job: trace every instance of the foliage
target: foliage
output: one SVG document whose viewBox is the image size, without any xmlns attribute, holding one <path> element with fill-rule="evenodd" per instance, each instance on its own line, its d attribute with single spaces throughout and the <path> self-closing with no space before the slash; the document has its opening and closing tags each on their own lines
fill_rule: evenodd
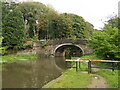
<svg viewBox="0 0 120 90">
<path fill-rule="evenodd" d="M 89 41 L 90 42 L 89 46 L 94 49 L 95 53 L 99 56 L 103 57 L 104 58 L 114 58 L 120 55 L 119 54 L 118 48 L 119 50 L 118 43 L 118 38 L 117 40 L 118 36 L 118 28 L 112 28 L 111 26 L 107 25 L 106 24 L 107 29 L 106 27 L 103 31 L 99 31 L 95 32 L 94 33 L 92 37 Z"/>
<path fill-rule="evenodd" d="M 96 56 L 98 55 L 92 54 L 94 55 L 87 55 L 80 57 L 82 58 L 86 58 L 94 60 L 100 60 L 104 58 L 100 58 Z"/>
<path fill-rule="evenodd" d="M 2 44 L 3 42 L 3 46 L 7 46 L 9 50 L 10 48 L 16 50 L 22 47 L 22 43 L 24 38 L 24 32 L 23 34 L 24 30 L 24 26 L 23 15 L 20 10 L 15 6 L 17 5 L 13 3 L 12 2 L 10 7 L 8 3 L 3 3 L 2 10 L 3 8 L 3 12 L 2 15 L 3 13 L 2 17 L 3 15 L 2 24 L 3 22 L 2 27 L 2 34 L 4 38 Z"/>
<path fill-rule="evenodd" d="M 87 26 L 88 28 L 87 24 L 89 23 L 85 22 L 85 19 L 84 21 L 83 17 L 73 14 L 70 14 L 64 13 L 65 17 L 70 19 L 72 22 L 72 29 L 73 29 L 71 33 L 73 35 L 71 36 L 76 36 L 76 38 L 86 38 L 86 33 L 88 32 L 87 28 L 88 30 Z M 89 28 L 90 28 L 90 27 L 89 26 Z"/>
<path fill-rule="evenodd" d="M 114 27 L 118 28 L 119 24 L 118 26 L 118 22 L 119 18 L 116 16 L 115 16 L 111 18 L 107 21 L 108 25 L 110 25 L 113 29 Z"/>
<path fill-rule="evenodd" d="M 60 15 L 56 12 L 54 10 L 50 10 L 49 12 L 40 16 L 39 21 L 39 25 L 38 23 L 37 27 L 39 31 L 38 35 L 39 33 L 39 39 L 51 39 L 62 38 L 66 38 L 71 37 L 70 32 L 70 30 L 72 29 L 71 26 L 72 21 L 71 23 L 70 19 L 66 18 L 62 15 Z"/>
<path fill-rule="evenodd" d="M 36 21 L 38 18 L 38 16 L 44 13 L 48 12 L 49 8 L 44 5 L 44 4 L 37 2 L 23 2 L 19 4 L 19 8 L 23 14 L 24 18 L 25 26 L 26 24 L 25 30 L 26 38 L 33 38 L 35 34 L 36 35 L 37 34 Z"/>
<path fill-rule="evenodd" d="M 43 49 L 46 45 L 47 46 L 48 41 L 47 43 L 47 41 L 42 41 L 42 44 L 41 42 Z"/>
<path fill-rule="evenodd" d="M 74 44 L 78 41 L 77 40 L 76 36 L 73 36 L 72 39 L 72 44 Z"/>
<path fill-rule="evenodd" d="M 92 62 L 92 64 L 97 65 L 103 67 L 112 67 L 111 64 L 112 63 L 104 62 Z M 81 57 L 82 58 L 86 58 L 94 60 L 105 60 L 102 58 L 96 56 L 98 55 L 86 55 Z"/>
<path fill-rule="evenodd" d="M 86 22 L 86 27 L 85 28 L 86 30 L 84 32 L 84 36 L 88 39 L 92 37 L 94 31 L 97 31 L 93 28 L 95 27 L 91 24 L 92 23 Z"/>
<path fill-rule="evenodd" d="M 72 57 L 81 57 L 82 55 L 83 54 L 81 49 L 77 47 L 73 47 L 75 46 L 71 47 L 67 47 L 65 50 L 65 57 L 66 59 L 70 59 Z M 74 44 L 74 43 L 73 42 L 73 44 Z"/>
<path fill-rule="evenodd" d="M 7 47 L 3 47 L 2 44 L 3 37 L 0 37 L 0 55 L 2 55 L 6 53 L 7 51 L 6 52 Z"/>
<path fill-rule="evenodd" d="M 80 16 L 74 14 L 70 14 L 66 13 L 60 14 L 53 9 L 41 3 L 37 2 L 21 2 L 23 3 L 7 2 L 3 1 L 2 4 L 3 4 L 2 7 L 3 12 L 2 13 L 2 20 L 3 26 L 2 24 L 3 32 L 3 36 L 4 38 L 2 44 L 3 42 L 3 46 L 7 46 L 9 50 L 10 49 L 14 49 L 15 52 L 21 48 L 26 48 L 27 45 L 23 45 L 23 43 L 21 42 L 28 40 L 36 40 L 47 39 L 45 40 L 52 39 L 71 38 L 73 38 L 73 43 L 75 43 L 75 39 L 80 38 L 88 38 L 87 35 L 91 36 L 93 28 L 91 24 L 87 22 Z"/>
<path fill-rule="evenodd" d="M 39 39 L 49 39 L 64 38 L 70 38 L 74 37 L 79 38 L 87 38 L 88 33 L 87 35 L 86 33 L 90 32 L 89 35 L 90 35 L 93 29 L 93 27 L 91 27 L 91 24 L 87 22 L 85 22 L 83 18 L 77 15 L 73 14 L 69 14 L 65 13 L 63 14 L 59 14 L 53 10 L 49 10 L 49 12 L 47 13 L 42 14 L 44 15 L 40 15 L 40 17 L 38 21 L 40 23 L 37 26 L 37 27 L 39 31 Z M 89 31 L 88 28 L 91 28 Z"/>
<path fill-rule="evenodd" d="M 28 43 L 24 43 L 22 49 L 32 48 L 32 44 Z"/>
</svg>

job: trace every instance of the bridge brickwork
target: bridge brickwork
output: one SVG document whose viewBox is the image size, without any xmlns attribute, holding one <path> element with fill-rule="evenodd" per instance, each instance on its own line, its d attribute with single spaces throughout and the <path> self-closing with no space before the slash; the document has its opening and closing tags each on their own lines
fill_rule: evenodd
<svg viewBox="0 0 120 90">
<path fill-rule="evenodd" d="M 70 39 L 60 39 L 62 40 L 58 39 L 60 40 L 55 40 L 41 41 L 33 41 L 33 49 L 34 49 L 38 52 L 36 53 L 42 54 L 56 56 L 64 56 L 65 52 L 65 49 L 68 47 L 77 47 L 81 50 L 83 55 L 93 54 L 91 53 L 93 53 L 93 49 L 91 49 L 91 48 L 87 46 L 88 42 L 88 40 L 84 39 L 78 39 L 74 40 Z"/>
</svg>

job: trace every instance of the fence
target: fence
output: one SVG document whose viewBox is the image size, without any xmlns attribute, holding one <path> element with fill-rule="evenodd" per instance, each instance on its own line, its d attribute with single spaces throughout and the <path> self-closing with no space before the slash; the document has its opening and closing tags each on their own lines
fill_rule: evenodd
<svg viewBox="0 0 120 90">
<path fill-rule="evenodd" d="M 113 72 L 115 70 L 114 65 L 114 63 L 120 63 L 120 61 L 106 60 L 95 60 L 84 58 L 80 59 L 79 57 L 77 60 L 68 60 L 67 58 L 66 62 L 66 66 L 67 66 L 67 62 L 76 62 L 76 67 L 72 67 L 77 69 L 76 70 L 77 72 L 79 67 L 80 69 L 80 62 L 87 62 L 88 64 L 88 74 L 91 73 L 91 68 L 98 68 L 108 69 L 112 69 Z M 97 66 L 92 67 L 91 61 L 92 62 L 106 62 L 110 63 L 111 62 L 112 63 L 112 67 L 95 67 Z M 118 67 L 118 69 L 119 69 L 119 68 Z"/>
</svg>

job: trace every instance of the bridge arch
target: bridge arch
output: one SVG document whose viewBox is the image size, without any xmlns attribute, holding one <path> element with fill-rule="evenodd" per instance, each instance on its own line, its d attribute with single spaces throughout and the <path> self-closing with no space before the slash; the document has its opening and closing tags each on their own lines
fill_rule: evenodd
<svg viewBox="0 0 120 90">
<path fill-rule="evenodd" d="M 54 55 L 57 56 L 65 56 L 65 52 L 66 48 L 71 47 L 75 47 L 79 49 L 77 50 L 80 50 L 82 55 L 84 55 L 84 51 L 80 46 L 80 45 L 69 43 L 63 43 L 65 44 L 61 44 L 57 46 L 54 50 Z"/>
</svg>

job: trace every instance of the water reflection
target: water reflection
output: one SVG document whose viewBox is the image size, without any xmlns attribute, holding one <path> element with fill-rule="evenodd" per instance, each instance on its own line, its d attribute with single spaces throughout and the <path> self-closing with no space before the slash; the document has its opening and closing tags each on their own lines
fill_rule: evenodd
<svg viewBox="0 0 120 90">
<path fill-rule="evenodd" d="M 23 61 L 9 64 L 3 65 L 2 78 L 2 87 L 5 88 L 40 88 L 45 84 L 50 81 L 56 78 L 61 75 L 61 72 L 65 71 L 65 61 L 63 57 L 50 58 L 46 57 L 42 57 L 40 58 L 38 59 L 40 60 L 28 61 Z"/>
</svg>

